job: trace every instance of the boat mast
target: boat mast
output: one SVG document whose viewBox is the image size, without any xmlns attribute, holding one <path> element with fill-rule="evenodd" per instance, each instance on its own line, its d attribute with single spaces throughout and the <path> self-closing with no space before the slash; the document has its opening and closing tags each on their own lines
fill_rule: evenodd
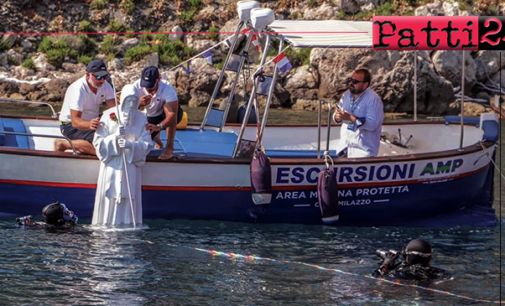
<svg viewBox="0 0 505 306">
<path fill-rule="evenodd" d="M 460 142 L 460 146 L 459 150 L 463 152 L 463 148 L 464 128 L 464 106 L 465 86 L 465 52 L 463 49 L 462 60 L 462 82 L 461 86 L 462 90 L 460 106 L 461 116 L 460 114 L 461 120 L 460 125 L 461 123 Z"/>
</svg>

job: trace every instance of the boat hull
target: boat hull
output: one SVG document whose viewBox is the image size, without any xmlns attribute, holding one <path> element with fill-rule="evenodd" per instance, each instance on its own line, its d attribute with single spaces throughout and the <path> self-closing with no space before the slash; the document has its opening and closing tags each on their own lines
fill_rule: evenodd
<svg viewBox="0 0 505 306">
<path fill-rule="evenodd" d="M 335 164 L 335 171 L 339 184 L 340 226 L 404 225 L 417 226 L 447 226 L 462 225 L 491 226 L 497 223 L 492 204 L 493 168 L 488 157 L 480 150 L 464 155 L 443 159 L 431 158 L 412 161 L 372 162 L 365 164 Z M 143 171 L 143 218 L 201 219 L 269 223 L 322 224 L 317 198 L 315 180 L 319 171 L 325 166 L 320 163 L 278 163 L 274 162 L 272 172 L 273 190 L 272 203 L 267 206 L 254 205 L 251 198 L 248 165 L 237 163 L 170 163 L 148 162 Z M 96 159 L 62 158 L 13 154 L 2 154 L 2 166 L 0 174 L 0 214 L 5 215 L 37 214 L 43 207 L 54 199 L 66 203 L 81 219 L 91 218 L 93 209 L 99 163 Z"/>
</svg>

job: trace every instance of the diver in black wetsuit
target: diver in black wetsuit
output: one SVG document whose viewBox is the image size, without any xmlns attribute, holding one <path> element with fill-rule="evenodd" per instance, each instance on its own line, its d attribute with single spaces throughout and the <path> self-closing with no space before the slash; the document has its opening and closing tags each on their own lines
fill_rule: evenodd
<svg viewBox="0 0 505 306">
<path fill-rule="evenodd" d="M 42 211 L 42 221 L 40 222 L 34 221 L 32 215 L 16 218 L 16 221 L 18 225 L 25 227 L 43 228 L 66 229 L 74 228 L 77 224 L 78 218 L 75 214 L 66 207 L 66 205 L 57 201 L 56 203 L 52 203 L 45 206 Z"/>
<path fill-rule="evenodd" d="M 412 280 L 422 282 L 426 282 L 442 280 L 447 280 L 452 277 L 451 273 L 442 269 L 430 266 L 432 249 L 428 241 L 420 238 L 409 242 L 403 253 L 395 251 L 386 252 L 379 250 L 376 252 L 384 259 L 379 265 L 381 266 L 371 274 L 375 277 L 384 277 L 402 280 Z M 404 261 L 400 261 L 400 257 L 404 257 Z"/>
</svg>

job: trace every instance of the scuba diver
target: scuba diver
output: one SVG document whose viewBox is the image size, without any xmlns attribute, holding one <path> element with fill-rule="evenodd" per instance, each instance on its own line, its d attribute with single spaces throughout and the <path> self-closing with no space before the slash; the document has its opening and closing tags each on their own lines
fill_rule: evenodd
<svg viewBox="0 0 505 306">
<path fill-rule="evenodd" d="M 57 201 L 56 203 L 52 203 L 45 206 L 42 211 L 42 221 L 38 222 L 33 220 L 33 216 L 29 215 L 22 217 L 16 218 L 17 224 L 23 227 L 50 228 L 66 229 L 75 227 L 77 225 L 78 217 L 71 211 L 66 207 L 66 205 Z"/>
<path fill-rule="evenodd" d="M 411 240 L 403 251 L 405 252 L 400 252 L 392 250 L 389 251 L 377 250 L 377 254 L 383 259 L 379 264 L 379 268 L 372 273 L 372 276 L 377 277 L 385 277 L 403 280 L 411 280 L 425 282 L 451 279 L 452 277 L 451 273 L 442 269 L 430 266 L 432 249 L 430 243 L 422 238 Z"/>
</svg>

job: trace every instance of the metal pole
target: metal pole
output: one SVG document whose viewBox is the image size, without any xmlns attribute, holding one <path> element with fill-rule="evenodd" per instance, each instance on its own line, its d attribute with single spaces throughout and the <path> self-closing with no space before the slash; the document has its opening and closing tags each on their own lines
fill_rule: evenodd
<svg viewBox="0 0 505 306">
<path fill-rule="evenodd" d="M 321 134 L 322 116 L 322 105 L 324 101 L 325 100 L 319 100 L 319 104 L 318 119 L 318 134 L 317 153 L 317 158 L 320 159 L 320 155 L 321 139 Z"/>
<path fill-rule="evenodd" d="M 7 102 L 16 102 L 23 103 L 36 104 L 49 106 L 53 114 L 52 115 L 53 118 L 58 118 L 57 112 L 56 112 L 54 108 L 51 104 L 47 102 L 33 101 L 24 100 L 16 99 L 0 98 L 0 101 Z"/>
<path fill-rule="evenodd" d="M 71 140 L 68 138 L 64 136 L 47 135 L 43 134 L 33 134 L 14 132 L 4 131 L 0 131 L 0 136 L 1 134 L 12 135 L 16 135 L 33 137 L 52 138 L 60 139 L 64 139 L 68 141 L 73 151 L 74 156 L 75 155 L 78 155 L 78 153 L 75 148 Z"/>
<path fill-rule="evenodd" d="M 461 86 L 462 90 L 461 99 L 460 109 L 461 113 L 461 119 L 460 146 L 459 150 L 462 151 L 463 149 L 464 129 L 464 106 L 465 86 L 465 51 L 461 51 L 463 52 L 462 59 L 462 82 Z"/>
<path fill-rule="evenodd" d="M 246 57 L 248 57 L 248 51 L 250 47 L 253 34 L 249 33 L 247 37 L 247 42 L 241 58 L 241 61 L 237 72 L 235 76 L 235 80 L 234 80 L 227 104 L 228 105 L 233 102 L 234 94 L 235 94 L 236 86 L 238 83 L 240 75 L 240 73 L 242 70 Z M 229 107 L 226 107 L 220 128 L 219 127 L 219 132 L 221 132 L 226 122 L 227 117 L 229 109 Z M 262 61 L 261 66 L 263 63 L 263 58 Z M 267 57 L 265 56 L 264 56 L 265 59 Z M 246 84 L 243 85 L 246 86 Z M 266 51 L 265 54 L 266 55 Z"/>
<path fill-rule="evenodd" d="M 263 117 L 260 132 L 258 137 L 257 148 L 261 146 L 262 138 L 266 124 L 269 110 L 273 94 L 275 88 L 275 84 L 277 77 L 279 69 L 278 70 L 277 65 L 275 65 L 274 72 L 272 77 L 272 81 L 270 87 L 269 93 L 268 94 Z M 281 52 L 283 48 L 284 40 L 281 39 L 280 41 L 278 54 L 279 53 Z"/>
<path fill-rule="evenodd" d="M 331 129 L 332 111 L 332 107 L 331 100 L 329 100 L 328 103 L 328 122 L 327 139 L 326 150 L 325 155 L 329 154 L 329 149 L 330 137 Z"/>
<path fill-rule="evenodd" d="M 417 50 L 414 51 L 415 58 L 414 63 L 415 67 L 414 84 L 414 121 L 417 121 L 417 81 L 418 83 L 417 76 L 417 68 L 418 70 L 417 61 Z"/>
<path fill-rule="evenodd" d="M 214 101 L 217 96 L 220 87 L 224 76 L 227 65 L 231 56 L 232 55 L 236 45 L 238 38 L 240 34 L 240 30 L 244 24 L 244 22 L 240 21 L 237 27 L 237 29 L 234 35 L 232 45 L 225 60 L 224 65 L 222 69 L 217 82 L 213 93 L 211 98 L 203 120 L 202 119 L 202 123 L 200 127 L 201 130 L 204 129 L 206 122 Z M 227 102 L 230 103 L 230 101 Z"/>
</svg>

